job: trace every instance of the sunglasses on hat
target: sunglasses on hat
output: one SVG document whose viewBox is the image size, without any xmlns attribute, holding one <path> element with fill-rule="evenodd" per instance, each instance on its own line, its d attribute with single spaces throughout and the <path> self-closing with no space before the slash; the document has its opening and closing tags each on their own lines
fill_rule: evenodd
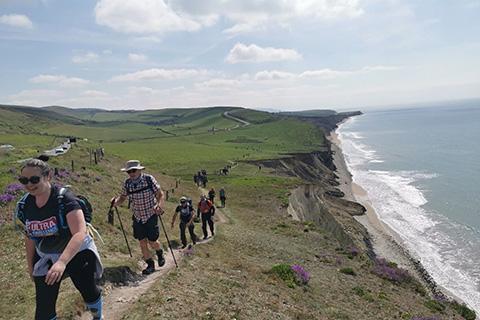
<svg viewBox="0 0 480 320">
<path fill-rule="evenodd" d="M 40 176 L 31 176 L 30 178 L 22 176 L 18 178 L 18 180 L 21 184 L 26 185 L 30 182 L 33 184 L 36 184 L 40 182 L 41 178 Z"/>
</svg>

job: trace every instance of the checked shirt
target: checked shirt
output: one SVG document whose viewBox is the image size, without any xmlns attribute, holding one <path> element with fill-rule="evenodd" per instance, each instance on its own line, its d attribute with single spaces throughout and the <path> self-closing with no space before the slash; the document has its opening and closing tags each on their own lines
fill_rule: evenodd
<svg viewBox="0 0 480 320">
<path fill-rule="evenodd" d="M 160 185 L 152 175 L 142 173 L 138 179 L 134 180 L 130 179 L 131 178 L 126 179 L 122 191 L 123 196 L 128 196 L 130 203 L 130 207 L 136 220 L 146 223 L 149 218 L 156 214 L 153 207 L 158 203 L 155 195 L 160 188 Z M 135 191 L 145 189 L 145 190 L 135 193 Z M 146 180 L 150 178 L 150 183 Z"/>
</svg>

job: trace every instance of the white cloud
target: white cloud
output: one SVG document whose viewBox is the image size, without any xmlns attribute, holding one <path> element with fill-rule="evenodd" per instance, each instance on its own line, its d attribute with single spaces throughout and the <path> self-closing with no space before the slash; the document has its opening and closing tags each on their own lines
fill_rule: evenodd
<svg viewBox="0 0 480 320">
<path fill-rule="evenodd" d="M 87 90 L 82 93 L 82 96 L 86 97 L 97 98 L 102 98 L 109 97 L 109 95 L 107 92 L 96 90 Z"/>
<path fill-rule="evenodd" d="M 154 68 L 131 73 L 125 74 L 113 77 L 110 81 L 117 82 L 132 81 L 155 80 L 173 80 L 190 78 L 199 76 L 207 74 L 207 71 L 203 70 L 191 69 L 162 69 Z"/>
<path fill-rule="evenodd" d="M 62 97 L 63 93 L 59 91 L 53 90 L 24 90 L 16 94 L 12 95 L 8 97 L 10 104 L 21 105 L 38 106 L 50 104 L 54 104 L 52 102 Z"/>
<path fill-rule="evenodd" d="M 230 88 L 237 87 L 241 85 L 241 81 L 233 79 L 210 79 L 210 80 L 195 84 L 195 87 L 200 88 Z"/>
<path fill-rule="evenodd" d="M 147 56 L 143 54 L 129 53 L 128 56 L 129 60 L 133 62 L 143 62 L 147 60 L 148 60 L 148 58 Z"/>
<path fill-rule="evenodd" d="M 131 95 L 143 95 L 147 94 L 150 95 L 156 93 L 156 90 L 152 88 L 148 87 L 137 87 L 133 86 L 135 87 L 129 87 L 128 89 L 128 93 Z"/>
<path fill-rule="evenodd" d="M 237 43 L 230 51 L 228 55 L 225 60 L 229 63 L 250 62 L 266 62 L 277 61 L 294 60 L 298 60 L 303 57 L 296 51 L 292 49 L 287 49 L 267 47 L 260 47 L 254 44 L 248 45 L 248 46 L 242 43 Z"/>
<path fill-rule="evenodd" d="M 25 15 L 15 14 L 12 14 L 8 15 L 4 15 L 0 16 L 0 24 L 10 25 L 8 26 L 23 28 L 27 29 L 31 29 L 33 28 L 33 24 L 29 18 Z"/>
<path fill-rule="evenodd" d="M 297 77 L 297 75 L 293 73 L 286 72 L 274 70 L 270 71 L 262 71 L 255 74 L 254 79 L 257 80 L 261 81 L 266 80 L 277 80 L 292 79 Z"/>
<path fill-rule="evenodd" d="M 200 1 L 180 0 L 125 0 L 121 1 L 115 0 L 100 0 L 95 7 L 96 22 L 101 25 L 106 26 L 118 32 L 140 34 L 150 34 L 177 31 L 196 31 L 202 28 L 211 26 L 224 17 L 226 21 L 233 23 L 232 27 L 226 29 L 225 33 L 234 34 L 250 32 L 272 25 L 288 26 L 293 20 L 307 18 L 325 20 L 345 18 L 349 19 L 357 17 L 365 13 L 360 5 L 360 0 L 291 0 L 287 1 L 269 0 L 204 0 Z"/>
<path fill-rule="evenodd" d="M 38 75 L 28 80 L 32 83 L 39 84 L 56 84 L 62 87 L 79 87 L 87 85 L 91 82 L 82 78 L 72 77 L 67 77 L 63 75 Z"/>
<path fill-rule="evenodd" d="M 306 79 L 310 78 L 325 79 L 331 79 L 349 75 L 356 73 L 352 71 L 343 71 L 327 69 L 321 69 L 319 70 L 309 70 L 302 72 L 299 76 L 300 78 L 304 78 Z"/>
<path fill-rule="evenodd" d="M 99 58 L 99 55 L 95 53 L 91 52 L 87 52 L 87 53 L 79 55 L 75 55 L 72 59 L 72 62 L 79 64 L 82 63 L 97 62 Z"/>
<path fill-rule="evenodd" d="M 201 23 L 193 20 L 186 16 L 176 12 L 162 0 L 144 0 L 140 1 L 134 0 L 124 0 L 120 1 L 114 0 L 100 0 L 95 7 L 95 12 L 96 22 L 101 25 L 109 27 L 118 32 L 143 34 L 141 33 L 162 33 L 172 31 L 195 31 L 201 28 Z"/>
</svg>

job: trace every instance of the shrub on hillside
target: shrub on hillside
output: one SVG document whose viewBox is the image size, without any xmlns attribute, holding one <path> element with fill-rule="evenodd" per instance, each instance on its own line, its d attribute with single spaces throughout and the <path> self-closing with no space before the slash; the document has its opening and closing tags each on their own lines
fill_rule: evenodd
<svg viewBox="0 0 480 320">
<path fill-rule="evenodd" d="M 273 266 L 270 272 L 276 275 L 286 283 L 288 287 L 293 288 L 297 285 L 307 285 L 310 279 L 310 275 L 308 271 L 307 271 L 300 265 L 295 265 L 291 266 L 287 264 L 278 264 Z"/>
<path fill-rule="evenodd" d="M 475 320 L 476 318 L 476 312 L 470 309 L 464 304 L 461 304 L 457 303 L 459 302 L 453 301 L 451 305 L 457 312 L 459 314 L 465 319 L 468 320 Z"/>
<path fill-rule="evenodd" d="M 347 268 L 343 268 L 339 270 L 342 273 L 349 275 L 356 276 L 356 272 L 351 268 L 349 267 L 345 267 Z"/>
<path fill-rule="evenodd" d="M 378 276 L 382 278 L 393 282 L 400 283 L 411 280 L 411 278 L 407 270 L 402 269 L 398 267 L 395 263 L 389 262 L 382 258 L 375 260 L 374 266 L 372 272 Z"/>
</svg>

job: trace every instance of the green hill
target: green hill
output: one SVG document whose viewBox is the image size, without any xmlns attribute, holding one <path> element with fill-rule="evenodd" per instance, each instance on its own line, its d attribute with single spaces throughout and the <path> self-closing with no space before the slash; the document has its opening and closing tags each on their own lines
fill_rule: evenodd
<svg viewBox="0 0 480 320">
<path fill-rule="evenodd" d="M 226 220 L 218 228 L 213 241 L 194 248 L 191 254 L 183 257 L 179 268 L 163 276 L 141 297 L 124 297 L 127 311 L 121 319 L 384 319 L 468 319 L 468 313 L 462 306 L 436 298 L 414 278 L 405 274 L 394 264 L 375 260 L 366 231 L 352 216 L 363 214 L 361 205 L 342 199 L 337 189 L 331 150 L 324 133 L 347 115 L 335 114 L 317 121 L 233 107 L 131 111 L 108 111 L 96 109 L 70 109 L 59 107 L 39 108 L 1 106 L 1 129 L 0 142 L 14 145 L 15 149 L 0 155 L 0 193 L 5 193 L 18 177 L 19 160 L 35 156 L 44 148 L 55 146 L 67 136 L 80 137 L 67 153 L 49 160 L 50 165 L 63 173 L 53 179 L 56 183 L 71 184 L 75 192 L 88 196 L 95 209 L 93 223 L 106 243 L 97 242 L 104 264 L 111 273 L 128 268 L 139 274 L 141 256 L 140 249 L 133 239 L 130 225 L 131 213 L 125 208 L 119 209 L 135 257 L 130 258 L 117 220 L 115 227 L 107 224 L 106 220 L 110 199 L 119 194 L 125 174 L 120 171 L 127 159 L 139 159 L 169 193 L 164 219 L 169 237 L 178 244 L 178 227 L 170 228 L 170 221 L 180 196 L 187 195 L 196 201 L 202 192 L 192 181 L 192 175 L 202 168 L 209 173 L 208 188 L 225 188 L 227 192 L 227 207 L 219 209 L 217 219 L 221 216 Z M 34 306 L 34 288 L 27 274 L 22 234 L 12 226 L 13 201 L 0 200 L 0 293 L 0 319 L 32 319 Z M 84 310 L 81 298 L 68 280 L 63 283 L 57 307 L 62 319 L 72 319 Z M 95 163 L 90 151 L 100 147 L 105 149 L 105 158 Z M 304 270 L 303 278 L 297 278 L 290 267 L 298 265 Z M 245 125 L 224 116 L 225 111 L 251 124 Z M 106 297 L 116 288 L 110 283 L 106 283 L 104 293 Z M 218 171 L 226 166 L 231 168 L 228 175 L 220 175 Z M 196 224 L 196 233 L 201 234 L 200 225 Z M 161 241 L 166 245 L 162 232 Z M 18 199 L 20 192 L 13 194 Z"/>
</svg>

